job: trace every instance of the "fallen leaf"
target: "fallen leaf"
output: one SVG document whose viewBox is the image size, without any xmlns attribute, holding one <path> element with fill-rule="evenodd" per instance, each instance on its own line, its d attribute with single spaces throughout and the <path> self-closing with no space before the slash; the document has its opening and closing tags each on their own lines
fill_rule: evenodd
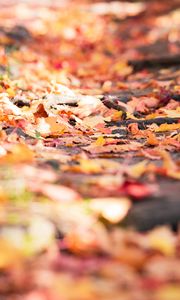
<svg viewBox="0 0 180 300">
<path fill-rule="evenodd" d="M 169 256 L 173 256 L 175 253 L 175 237 L 172 233 L 168 227 L 160 227 L 153 230 L 149 233 L 147 237 L 149 245 L 154 249 L 159 251 L 165 255 Z"/>
<path fill-rule="evenodd" d="M 43 195 L 52 200 L 59 202 L 70 202 L 82 199 L 80 195 L 75 191 L 65 186 L 53 184 L 43 183 L 30 182 L 29 187 L 29 188 L 31 191 L 43 194 Z"/>
<path fill-rule="evenodd" d="M 99 136 L 95 142 L 94 141 L 93 145 L 98 146 L 103 146 L 106 142 L 104 137 L 103 136 Z"/>
<path fill-rule="evenodd" d="M 86 147 L 84 147 L 85 150 L 89 152 L 94 154 L 103 153 L 114 153 L 130 151 L 136 151 L 142 147 L 142 144 L 141 144 L 137 142 L 131 142 L 130 144 L 114 145 L 98 146 L 90 145 Z"/>
<path fill-rule="evenodd" d="M 176 130 L 180 129 L 180 123 L 176 124 L 170 124 L 164 123 L 166 124 L 161 124 L 161 125 L 155 128 L 155 132 L 160 132 L 169 131 Z"/>
<path fill-rule="evenodd" d="M 152 146 L 156 146 L 160 144 L 159 143 L 158 139 L 157 139 L 155 134 L 153 132 L 149 131 L 147 134 L 147 143 Z"/>
<path fill-rule="evenodd" d="M 148 164 L 147 160 L 143 160 L 145 161 L 142 161 L 136 164 L 129 167 L 128 169 L 128 173 L 131 177 L 135 178 L 139 178 L 140 177 L 146 172 L 147 168 L 147 164 Z"/>
<path fill-rule="evenodd" d="M 154 189 L 147 185 L 142 183 L 136 182 L 126 182 L 120 187 L 119 191 L 137 199 L 142 199 L 150 195 L 154 192 Z"/>
<path fill-rule="evenodd" d="M 107 220 L 112 223 L 117 223 L 121 221 L 127 214 L 131 206 L 131 203 L 129 199 L 127 198 L 121 197 L 123 198 L 101 198 L 91 199 L 89 205 L 93 212 L 101 216 Z"/>
<path fill-rule="evenodd" d="M 9 151 L 4 155 L 0 157 L 0 163 L 14 164 L 19 163 L 32 162 L 34 158 L 34 153 L 27 145 L 23 144 L 15 144 L 17 145 L 13 145 Z"/>
</svg>

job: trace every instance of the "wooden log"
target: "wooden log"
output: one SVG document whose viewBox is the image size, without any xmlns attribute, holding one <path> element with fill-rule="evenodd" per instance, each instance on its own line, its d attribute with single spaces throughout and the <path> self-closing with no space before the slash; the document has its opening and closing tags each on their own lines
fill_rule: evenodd
<svg viewBox="0 0 180 300">
<path fill-rule="evenodd" d="M 123 226 L 132 227 L 140 231 L 146 231 L 151 229 L 157 226 L 166 225 L 166 224 L 171 225 L 173 226 L 179 222 L 180 222 L 180 200 L 177 199 L 172 201 L 171 199 L 162 197 L 159 197 L 158 199 L 152 200 L 142 202 L 135 205 L 131 208 L 127 216 L 124 220 L 122 224 Z"/>
<path fill-rule="evenodd" d="M 180 65 L 180 55 L 170 55 L 168 56 L 151 58 L 147 58 L 140 60 L 130 60 L 129 63 L 133 68 L 135 72 L 138 71 L 145 69 L 153 68 L 168 67 Z"/>
</svg>

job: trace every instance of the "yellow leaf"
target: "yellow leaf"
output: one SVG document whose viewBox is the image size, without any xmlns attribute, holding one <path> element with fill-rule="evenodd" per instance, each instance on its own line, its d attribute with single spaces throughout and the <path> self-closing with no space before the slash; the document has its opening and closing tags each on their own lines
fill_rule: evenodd
<svg viewBox="0 0 180 300">
<path fill-rule="evenodd" d="M 148 114 L 145 119 L 147 120 L 157 118 L 159 115 L 156 113 L 150 113 L 152 114 Z"/>
<path fill-rule="evenodd" d="M 142 161 L 132 166 L 130 166 L 130 169 L 128 173 L 134 178 L 138 178 L 143 174 L 145 173 L 147 166 L 147 161 L 145 160 L 143 161 Z"/>
<path fill-rule="evenodd" d="M 162 300 L 179 300 L 180 298 L 180 286 L 177 284 L 170 284 L 168 285 L 167 285 L 161 288 L 156 292 L 156 296 L 155 299 Z"/>
<path fill-rule="evenodd" d="M 80 161 L 80 165 L 77 165 L 73 167 L 73 170 L 75 170 L 79 172 L 79 171 L 87 174 L 94 173 L 98 173 L 102 171 L 102 166 L 95 160 L 81 159 Z"/>
<path fill-rule="evenodd" d="M 159 127 L 155 128 L 155 132 L 159 132 L 168 131 L 180 129 L 180 123 L 176 124 L 170 124 L 164 123 L 166 124 L 161 124 Z"/>
<path fill-rule="evenodd" d="M 121 76 L 125 76 L 131 74 L 133 69 L 131 66 L 129 66 L 126 62 L 120 61 L 118 62 L 113 66 L 114 72 Z"/>
<path fill-rule="evenodd" d="M 6 91 L 10 97 L 14 97 L 15 95 L 15 91 L 13 89 L 9 88 L 6 90 Z"/>
<path fill-rule="evenodd" d="M 95 142 L 94 141 L 94 145 L 99 146 L 103 146 L 105 144 L 105 140 L 103 136 L 99 136 Z"/>
<path fill-rule="evenodd" d="M 137 120 L 139 119 L 132 114 L 133 113 L 127 112 L 126 112 L 126 118 L 129 119 Z"/>
<path fill-rule="evenodd" d="M 160 227 L 160 228 L 155 229 L 149 233 L 148 238 L 150 245 L 152 248 L 159 251 L 165 255 L 171 256 L 174 255 L 175 251 L 175 241 L 174 237 L 172 233 L 168 228 L 164 227 Z"/>
<path fill-rule="evenodd" d="M 179 85 L 175 85 L 177 86 L 174 86 L 174 90 L 178 92 L 179 90 L 180 92 L 180 86 Z"/>
<path fill-rule="evenodd" d="M 113 115 L 112 114 L 112 119 L 113 121 L 117 121 L 121 119 L 123 112 L 121 111 L 115 111 Z"/>
</svg>

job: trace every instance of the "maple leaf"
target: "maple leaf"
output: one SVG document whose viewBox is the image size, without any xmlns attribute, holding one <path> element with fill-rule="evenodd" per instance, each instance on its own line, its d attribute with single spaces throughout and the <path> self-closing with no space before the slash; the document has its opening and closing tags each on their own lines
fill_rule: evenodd
<svg viewBox="0 0 180 300">
<path fill-rule="evenodd" d="M 65 121 L 62 122 L 64 123 L 59 123 L 56 117 L 52 116 L 51 117 L 43 118 L 38 118 L 37 121 L 37 127 L 36 131 L 39 132 L 42 136 L 53 135 L 60 135 L 67 131 L 67 127 Z"/>
</svg>

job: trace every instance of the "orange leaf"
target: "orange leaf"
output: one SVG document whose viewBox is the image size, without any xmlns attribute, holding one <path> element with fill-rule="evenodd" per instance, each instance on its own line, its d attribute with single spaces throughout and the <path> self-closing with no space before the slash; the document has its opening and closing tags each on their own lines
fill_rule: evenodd
<svg viewBox="0 0 180 300">
<path fill-rule="evenodd" d="M 55 117 L 49 117 L 47 118 L 46 119 L 46 124 L 47 122 L 50 126 L 50 129 L 52 133 L 56 133 L 60 134 L 64 133 L 64 132 L 66 128 L 64 124 L 61 124 L 57 122 L 57 118 Z"/>
<path fill-rule="evenodd" d="M 39 118 L 44 117 L 44 118 L 48 117 L 47 111 L 46 113 L 44 106 L 42 105 L 44 104 L 39 104 L 35 113 L 34 114 L 35 118 Z"/>
<path fill-rule="evenodd" d="M 130 144 L 114 145 L 98 146 L 90 145 L 86 147 L 84 147 L 85 150 L 91 153 L 97 154 L 98 153 L 115 153 L 129 151 L 136 151 L 140 149 L 143 145 L 137 142 L 131 142 Z"/>
<path fill-rule="evenodd" d="M 0 268 L 5 268 L 9 267 L 13 265 L 16 265 L 16 267 L 19 263 L 21 258 L 21 254 L 19 250 L 12 246 L 12 244 L 7 241 L 6 240 L 1 238 L 0 241 L 0 250 L 1 248 L 0 255 Z"/>
<path fill-rule="evenodd" d="M 32 162 L 34 157 L 34 154 L 32 150 L 27 146 L 23 144 L 15 144 L 17 145 L 13 145 L 13 146 L 9 153 L 8 153 L 0 158 L 0 163 L 11 163 L 9 164 L 17 163 Z"/>
<path fill-rule="evenodd" d="M 154 146 L 159 145 L 159 142 L 156 137 L 154 133 L 150 131 L 148 133 L 147 142 L 148 144 Z"/>
<path fill-rule="evenodd" d="M 139 131 L 138 124 L 137 123 L 133 123 L 128 125 L 128 129 L 132 135 L 142 134 L 141 133 L 140 129 Z"/>
</svg>

